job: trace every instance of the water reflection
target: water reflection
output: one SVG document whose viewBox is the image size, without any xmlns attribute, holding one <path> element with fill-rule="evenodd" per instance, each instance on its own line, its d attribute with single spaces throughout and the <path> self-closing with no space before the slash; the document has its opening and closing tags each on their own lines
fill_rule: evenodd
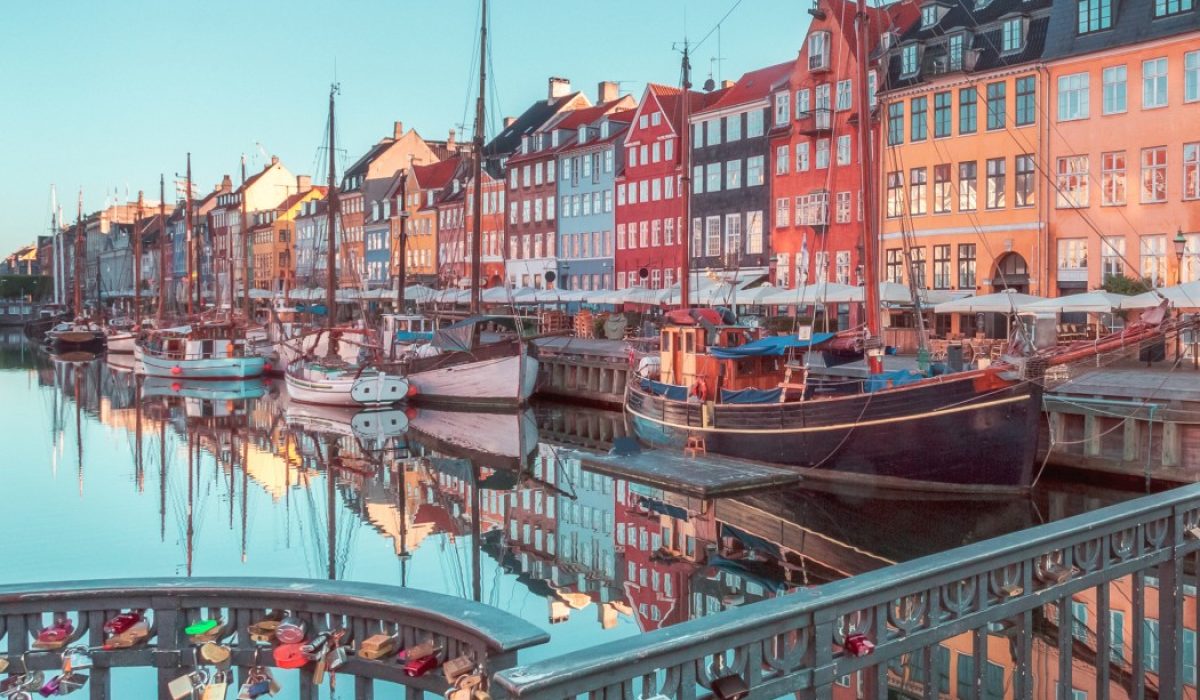
<svg viewBox="0 0 1200 700">
<path fill-rule="evenodd" d="M 461 413 L 412 408 L 362 411 L 290 403 L 279 381 L 203 382 L 142 378 L 116 358 L 63 363 L 21 345 L 0 345 L 0 416 L 16 458 L 2 476 L 20 497 L 0 513 L 9 530 L 35 528 L 37 541 L 17 541 L 0 580 L 19 581 L 142 575 L 262 575 L 366 580 L 418 587 L 489 603 L 550 629 L 553 642 L 529 654 L 534 659 L 661 627 L 1045 522 L 1134 495 L 1087 485 L 1044 482 L 1031 498 L 990 502 L 891 498 L 850 490 L 779 490 L 730 499 L 700 500 L 583 469 L 572 449 L 605 449 L 626 432 L 621 414 L 547 404 L 520 413 Z M 987 658 L 985 697 L 1009 697 L 1012 688 L 1011 635 L 986 636 L 987 654 L 975 656 L 970 637 L 954 640 L 925 661 L 915 658 L 896 664 L 890 677 L 899 690 L 934 683 L 951 695 L 979 658 Z M 1080 597 L 1069 603 L 1081 638 L 1095 640 L 1096 603 Z M 1057 667 L 1058 643 L 1038 646 L 1048 667 Z M 1109 623 L 1132 633 L 1129 605 Z M 1038 696 L 1053 684 L 1053 674 L 1036 672 Z M 1052 612 L 1039 616 L 1043 636 L 1056 629 Z M 48 551 L 71 552 L 70 567 L 44 554 Z M 858 679 L 845 679 L 844 691 L 856 695 Z M 1112 592 L 1113 609 L 1130 593 Z"/>
</svg>

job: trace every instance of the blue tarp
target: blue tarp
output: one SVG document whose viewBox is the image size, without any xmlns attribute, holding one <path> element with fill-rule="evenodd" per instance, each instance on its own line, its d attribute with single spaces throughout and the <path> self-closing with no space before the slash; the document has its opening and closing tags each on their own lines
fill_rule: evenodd
<svg viewBox="0 0 1200 700">
<path fill-rule="evenodd" d="M 661 501 L 640 496 L 639 501 L 640 505 L 650 511 L 683 521 L 688 521 L 688 514 L 686 510 L 678 506 L 665 503 Z"/>
<path fill-rule="evenodd" d="M 642 388 L 656 395 L 665 397 L 670 400 L 679 401 L 686 401 L 688 394 L 687 387 L 658 382 L 648 379 L 642 379 L 641 384 Z"/>
<path fill-rule="evenodd" d="M 721 404 L 745 404 L 778 403 L 782 392 L 782 388 L 766 389 L 747 388 L 742 390 L 730 390 L 722 389 L 720 393 Z"/>
<path fill-rule="evenodd" d="M 736 347 L 710 347 L 710 355 L 720 359 L 735 359 L 749 357 L 774 356 L 782 356 L 792 349 L 804 349 L 824 343 L 835 335 L 831 333 L 817 333 L 812 336 L 811 340 L 801 340 L 794 336 L 770 336 Z"/>
<path fill-rule="evenodd" d="M 396 331 L 396 341 L 403 343 L 410 343 L 419 341 L 423 341 L 427 342 L 432 340 L 433 336 L 433 332 Z"/>
<path fill-rule="evenodd" d="M 873 392 L 893 387 L 897 387 L 915 382 L 925 378 L 924 375 L 911 370 L 893 370 L 874 376 L 868 378 L 864 388 L 868 392 Z"/>
</svg>

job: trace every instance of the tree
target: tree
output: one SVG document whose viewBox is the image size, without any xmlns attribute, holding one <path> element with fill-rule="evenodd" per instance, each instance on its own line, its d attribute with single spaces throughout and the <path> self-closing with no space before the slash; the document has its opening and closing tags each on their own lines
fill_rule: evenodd
<svg viewBox="0 0 1200 700">
<path fill-rule="evenodd" d="M 1153 287 L 1152 281 L 1147 278 L 1138 278 L 1121 275 L 1107 275 L 1101 288 L 1110 293 L 1128 295 L 1135 295 L 1150 291 Z"/>
</svg>

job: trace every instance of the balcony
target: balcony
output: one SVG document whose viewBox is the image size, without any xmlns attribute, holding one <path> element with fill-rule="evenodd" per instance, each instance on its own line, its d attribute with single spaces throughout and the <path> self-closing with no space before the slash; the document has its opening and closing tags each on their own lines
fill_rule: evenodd
<svg viewBox="0 0 1200 700">
<path fill-rule="evenodd" d="M 798 133 L 809 136 L 826 136 L 832 133 L 833 110 L 826 108 L 818 108 L 805 112 L 798 113 L 796 123 Z"/>
</svg>

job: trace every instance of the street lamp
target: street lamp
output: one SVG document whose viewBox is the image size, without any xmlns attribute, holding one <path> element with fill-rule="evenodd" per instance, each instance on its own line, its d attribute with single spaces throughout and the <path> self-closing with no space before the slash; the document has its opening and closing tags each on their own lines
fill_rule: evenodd
<svg viewBox="0 0 1200 700">
<path fill-rule="evenodd" d="M 1182 261 L 1186 248 L 1187 241 L 1182 232 L 1182 228 L 1179 228 L 1176 235 L 1173 240 L 1174 249 L 1177 260 L 1177 284 L 1182 284 Z"/>
</svg>

